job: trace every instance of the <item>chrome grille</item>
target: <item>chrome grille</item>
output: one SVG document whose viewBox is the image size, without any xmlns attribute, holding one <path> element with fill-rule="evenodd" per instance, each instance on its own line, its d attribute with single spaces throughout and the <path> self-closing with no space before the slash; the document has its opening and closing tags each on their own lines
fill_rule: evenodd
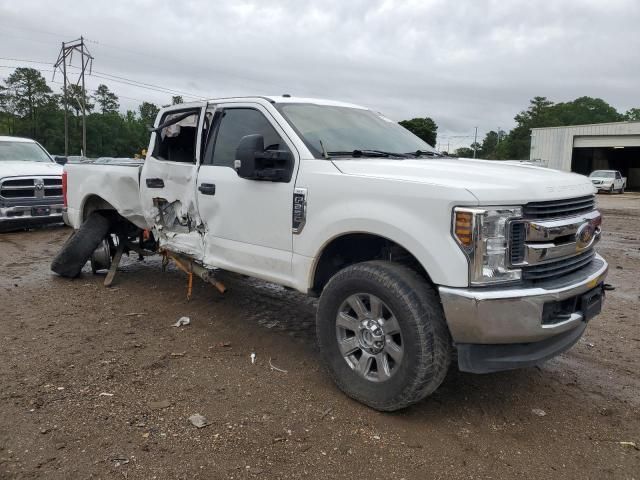
<svg viewBox="0 0 640 480">
<path fill-rule="evenodd" d="M 591 195 L 570 199 L 533 202 L 523 207 L 523 220 L 517 220 L 510 225 L 509 258 L 512 266 L 522 268 L 522 280 L 534 282 L 558 278 L 585 267 L 591 263 L 595 255 L 594 247 L 600 237 L 600 214 L 595 208 L 595 197 Z M 580 244 L 579 233 L 585 230 L 585 225 L 591 225 L 593 229 L 593 239 L 587 244 Z"/>
<path fill-rule="evenodd" d="M 595 258 L 595 251 L 591 250 L 581 254 L 567 258 L 533 266 L 523 268 L 522 275 L 523 280 L 533 281 L 537 281 L 560 277 L 580 269 L 588 265 Z"/>
<path fill-rule="evenodd" d="M 523 207 L 524 218 L 539 219 L 565 217 L 574 216 L 583 213 L 589 212 L 595 209 L 595 195 L 580 197 L 570 199 L 535 202 L 529 203 Z"/>
<path fill-rule="evenodd" d="M 524 260 L 525 246 L 525 224 L 520 222 L 511 224 L 510 239 L 510 256 L 512 264 L 518 264 Z"/>
<path fill-rule="evenodd" d="M 19 178 L 7 178 L 0 182 L 0 197 L 7 199 L 23 199 L 44 198 L 57 197 L 62 196 L 62 181 L 61 177 L 21 177 Z"/>
</svg>

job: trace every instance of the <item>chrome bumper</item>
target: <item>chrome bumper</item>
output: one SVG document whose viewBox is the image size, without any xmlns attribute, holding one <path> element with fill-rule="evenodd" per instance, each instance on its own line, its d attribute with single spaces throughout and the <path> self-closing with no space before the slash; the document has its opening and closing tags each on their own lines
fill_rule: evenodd
<svg viewBox="0 0 640 480">
<path fill-rule="evenodd" d="M 34 204 L 32 205 L 0 207 L 0 224 L 5 223 L 13 223 L 28 222 L 33 223 L 38 221 L 49 222 L 53 220 L 61 220 L 63 213 L 63 204 L 43 205 Z M 49 215 L 38 215 L 34 216 L 31 214 L 34 207 L 45 207 L 50 209 Z"/>
<path fill-rule="evenodd" d="M 582 312 L 577 310 L 557 321 L 543 323 L 543 312 L 545 303 L 558 302 L 576 297 L 592 289 L 605 279 L 608 269 L 608 264 L 602 257 L 596 254 L 594 260 L 585 268 L 561 278 L 549 281 L 534 287 L 526 288 L 460 288 L 438 287 L 447 322 L 454 342 L 461 344 L 506 344 L 538 342 L 583 326 L 584 320 Z"/>
</svg>

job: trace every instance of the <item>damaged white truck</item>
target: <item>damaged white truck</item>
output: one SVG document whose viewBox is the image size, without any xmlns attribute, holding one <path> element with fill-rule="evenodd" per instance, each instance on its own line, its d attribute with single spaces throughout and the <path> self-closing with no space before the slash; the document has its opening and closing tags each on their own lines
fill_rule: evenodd
<svg viewBox="0 0 640 480">
<path fill-rule="evenodd" d="M 220 99 L 165 108 L 158 115 L 145 161 L 104 160 L 66 165 L 64 180 L 67 222 L 77 230 L 51 264 L 54 272 L 74 278 L 91 256 L 94 269 L 109 268 L 113 256 L 131 249 L 140 253 L 169 252 L 193 266 L 202 278 L 211 280 L 222 270 L 248 275 L 319 297 L 316 337 L 332 378 L 346 394 L 374 408 L 387 411 L 401 409 L 429 395 L 441 384 L 452 361 L 463 371 L 479 373 L 536 365 L 570 348 L 581 336 L 590 320 L 600 312 L 604 298 L 603 283 L 609 265 L 593 250 L 601 234 L 601 214 L 596 210 L 593 184 L 586 177 L 533 166 L 446 157 L 393 121 L 369 109 L 345 103 L 285 96 Z"/>
</svg>

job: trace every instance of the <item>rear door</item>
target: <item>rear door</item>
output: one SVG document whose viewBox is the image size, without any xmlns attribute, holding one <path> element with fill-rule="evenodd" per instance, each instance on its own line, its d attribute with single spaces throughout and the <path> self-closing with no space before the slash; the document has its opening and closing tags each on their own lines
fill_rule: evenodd
<svg viewBox="0 0 640 480">
<path fill-rule="evenodd" d="M 141 202 L 147 222 L 155 227 L 155 232 L 161 247 L 174 251 L 184 253 L 199 261 L 203 258 L 204 242 L 202 231 L 202 223 L 199 218 L 195 194 L 197 174 L 201 155 L 201 132 L 207 130 L 212 116 L 205 115 L 206 105 L 168 111 L 161 117 L 158 126 L 178 121 L 152 133 L 149 152 L 141 173 L 140 184 L 140 194 Z"/>
<path fill-rule="evenodd" d="M 283 284 L 290 284 L 292 253 L 292 219 L 293 197 L 296 174 L 299 163 L 299 155 L 293 144 L 268 110 L 259 103 L 249 103 L 217 104 L 215 126 L 210 135 L 199 172 L 197 192 L 199 211 L 205 230 L 204 252 L 206 264 L 248 274 Z M 234 168 L 236 149 L 242 137 L 254 134 L 263 135 L 265 149 L 288 150 L 293 153 L 294 161 L 291 179 L 287 182 L 276 182 L 244 179 L 238 176 Z"/>
</svg>

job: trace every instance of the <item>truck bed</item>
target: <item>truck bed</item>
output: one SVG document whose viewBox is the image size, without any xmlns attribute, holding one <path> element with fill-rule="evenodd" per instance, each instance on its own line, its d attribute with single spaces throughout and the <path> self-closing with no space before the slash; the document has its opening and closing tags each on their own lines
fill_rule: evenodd
<svg viewBox="0 0 640 480">
<path fill-rule="evenodd" d="M 86 211 L 91 208 L 92 202 L 106 201 L 122 215 L 140 228 L 149 228 L 144 217 L 139 195 L 140 179 L 140 173 L 144 160 L 139 159 L 102 157 L 97 159 L 84 159 L 78 162 L 71 162 L 65 165 L 67 176 L 67 221 L 73 228 L 78 228 L 84 220 Z"/>
</svg>

